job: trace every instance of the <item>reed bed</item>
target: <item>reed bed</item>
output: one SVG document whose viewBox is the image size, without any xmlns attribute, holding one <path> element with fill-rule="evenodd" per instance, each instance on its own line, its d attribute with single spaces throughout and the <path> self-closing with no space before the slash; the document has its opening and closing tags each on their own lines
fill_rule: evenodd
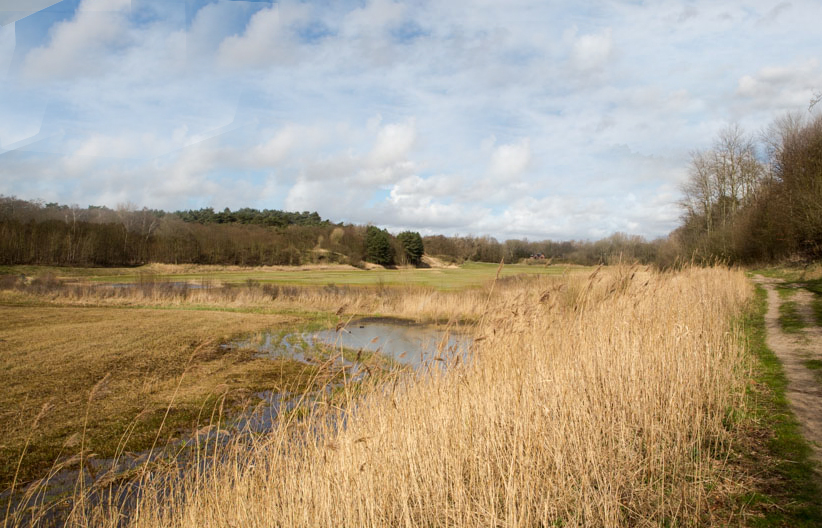
<svg viewBox="0 0 822 528">
<path fill-rule="evenodd" d="M 489 297 L 470 360 L 455 363 L 351 393 L 347 405 L 313 405 L 307 417 L 279 420 L 274 431 L 264 437 L 220 447 L 210 468 L 173 478 L 144 478 L 135 504 L 124 510 L 116 500 L 72 512 L 68 525 L 156 527 L 297 526 L 677 526 L 734 524 L 720 505 L 737 491 L 724 461 L 734 434 L 730 413 L 745 406 L 744 391 L 748 373 L 740 333 L 730 324 L 752 293 L 742 272 L 725 269 L 689 269 L 671 275 L 618 267 L 560 281 L 545 279 L 512 285 L 506 295 Z"/>
<path fill-rule="evenodd" d="M 192 306 L 219 309 L 266 310 L 271 311 L 311 311 L 334 312 L 342 308 L 348 313 L 390 316 L 414 319 L 420 321 L 477 321 L 486 307 L 491 285 L 455 291 L 444 291 L 424 286 L 340 286 L 332 284 L 323 286 L 297 286 L 266 284 L 251 280 L 242 285 L 220 284 L 207 281 L 190 283 L 172 282 L 150 276 L 132 285 L 121 285 L 114 287 L 105 284 L 67 283 L 50 276 L 43 276 L 25 284 L 19 283 L 15 276 L 5 286 L 0 280 L 0 290 L 5 289 L 10 294 L 39 301 L 45 298 L 50 302 L 80 306 L 152 306 L 175 307 Z M 495 286 L 495 298 L 515 294 L 534 279 L 526 275 L 501 278 Z M 565 280 L 558 276 L 552 280 Z"/>
</svg>

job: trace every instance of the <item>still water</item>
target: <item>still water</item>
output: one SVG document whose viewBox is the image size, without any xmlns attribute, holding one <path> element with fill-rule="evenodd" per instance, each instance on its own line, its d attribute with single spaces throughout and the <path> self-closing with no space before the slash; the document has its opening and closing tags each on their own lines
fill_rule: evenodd
<svg viewBox="0 0 822 528">
<path fill-rule="evenodd" d="M 361 351 L 379 354 L 398 364 L 407 365 L 415 369 L 435 361 L 443 361 L 456 356 L 466 354 L 472 341 L 470 336 L 431 325 L 417 324 L 395 319 L 369 318 L 352 321 L 338 330 L 331 329 L 295 334 L 262 333 L 255 338 L 234 342 L 232 346 L 256 348 L 263 355 L 275 357 L 290 357 L 302 361 L 310 361 L 319 347 L 330 347 L 352 351 Z"/>
</svg>

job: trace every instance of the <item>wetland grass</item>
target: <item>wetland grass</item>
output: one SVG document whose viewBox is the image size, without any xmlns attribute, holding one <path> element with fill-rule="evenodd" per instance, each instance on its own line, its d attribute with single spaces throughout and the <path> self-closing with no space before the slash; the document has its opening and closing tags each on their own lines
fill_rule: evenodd
<svg viewBox="0 0 822 528">
<path fill-rule="evenodd" d="M 181 478 L 144 480 L 134 509 L 125 512 L 114 502 L 91 507 L 69 518 L 69 525 L 115 526 L 127 513 L 130 526 L 505 526 L 674 526 L 743 524 L 745 514 L 731 504 L 745 483 L 725 462 L 733 439 L 733 412 L 744 408 L 748 366 L 744 352 L 742 331 L 731 323 L 751 297 L 751 287 L 741 272 L 717 268 L 660 274 L 641 270 L 602 270 L 588 277 L 545 278 L 516 284 L 490 301 L 482 326 L 478 328 L 471 360 L 355 390 L 344 387 L 338 403 L 313 406 L 278 423 L 270 433 L 242 445 L 215 445 L 214 465 Z"/>
<path fill-rule="evenodd" d="M 72 283 L 59 280 L 48 275 L 0 291 L 0 303 L 31 306 L 46 304 L 66 306 L 135 307 L 290 314 L 305 317 L 318 312 L 333 314 L 341 308 L 348 314 L 387 316 L 406 318 L 422 322 L 476 322 L 483 312 L 493 284 L 459 290 L 441 290 L 428 286 L 411 285 L 402 287 L 374 286 L 359 286 L 328 284 L 321 286 L 296 286 L 269 284 L 250 281 L 237 285 L 230 283 L 217 287 L 201 287 L 203 283 L 195 283 L 196 289 L 189 284 L 144 277 L 143 282 L 113 286 L 88 283 Z M 530 281 L 528 276 L 509 276 L 498 280 L 496 297 L 515 293 L 520 289 L 517 284 Z"/>
<path fill-rule="evenodd" d="M 4 388 L 0 396 L 0 429 L 4 431 L 0 451 L 0 478 L 5 489 L 12 481 L 19 455 L 29 443 L 18 477 L 27 482 L 48 471 L 55 459 L 66 453 L 65 440 L 85 428 L 84 440 L 89 451 L 108 458 L 119 451 L 137 451 L 150 446 L 165 418 L 164 435 L 172 435 L 180 427 L 191 428 L 202 405 L 214 405 L 216 395 L 228 389 L 229 401 L 240 400 L 251 391 L 277 387 L 301 389 L 313 373 L 313 367 L 292 362 L 257 359 L 250 351 L 220 349 L 216 344 L 235 335 L 283 325 L 295 325 L 301 320 L 290 316 L 224 312 L 206 312 L 88 307 L 31 306 L 0 306 L 2 340 L 0 344 L 0 380 Z M 39 422 L 36 434 L 32 435 L 31 418 L 49 401 L 52 405 Z M 94 400 L 85 401 L 94 384 L 108 375 L 105 390 L 97 389 Z M 178 393 L 173 406 L 168 406 L 176 389 Z"/>
</svg>

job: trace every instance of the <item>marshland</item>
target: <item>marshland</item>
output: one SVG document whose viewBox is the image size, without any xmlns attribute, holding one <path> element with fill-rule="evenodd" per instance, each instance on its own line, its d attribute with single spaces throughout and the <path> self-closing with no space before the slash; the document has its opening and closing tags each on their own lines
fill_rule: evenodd
<svg viewBox="0 0 822 528">
<path fill-rule="evenodd" d="M 822 97 L 821 1 L 484 2 L 261 0 L 41 0 L 0 6 L 0 512 L 3 528 L 535 527 L 684 527 L 809 528 L 822 526 Z"/>
<path fill-rule="evenodd" d="M 752 379 L 759 366 L 750 352 L 745 320 L 754 308 L 754 290 L 743 271 L 720 267 L 659 271 L 638 264 L 593 267 L 470 265 L 453 285 L 357 284 L 293 285 L 272 273 L 270 282 L 234 281 L 226 270 L 199 268 L 198 289 L 185 286 L 191 278 L 144 269 L 126 288 L 124 277 L 112 272 L 103 280 L 90 269 L 7 274 L 2 292 L 3 472 L 6 525 L 129 526 L 412 525 L 642 525 L 745 524 L 764 509 L 750 494 L 766 485 L 750 465 L 750 431 L 762 429 Z M 379 346 L 350 348 L 326 338 L 381 321 L 431 330 L 434 351 L 426 361 L 409 368 L 382 353 Z M 470 336 L 470 343 L 457 353 L 448 336 Z M 325 331 L 323 344 L 305 337 Z M 485 282 L 470 277 L 482 268 Z M 294 270 L 301 276 L 325 271 Z M 266 270 L 245 270 L 260 277 Z"/>
</svg>

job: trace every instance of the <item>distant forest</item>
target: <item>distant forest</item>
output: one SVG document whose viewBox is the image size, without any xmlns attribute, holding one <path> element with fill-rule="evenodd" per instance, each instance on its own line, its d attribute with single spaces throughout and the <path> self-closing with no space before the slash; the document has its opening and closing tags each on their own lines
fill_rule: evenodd
<svg viewBox="0 0 822 528">
<path fill-rule="evenodd" d="M 342 263 L 361 265 L 368 261 L 385 265 L 422 265 L 422 252 L 451 264 L 466 261 L 499 262 L 504 259 L 508 263 L 531 259 L 538 264 L 551 259 L 558 262 L 594 264 L 616 260 L 654 262 L 665 244 L 664 240 L 649 242 L 642 238 L 618 233 L 598 242 L 508 240 L 501 242 L 489 236 L 422 236 L 415 232 L 406 231 L 395 236 L 378 227 L 334 223 L 321 218 L 316 212 L 291 212 L 249 209 L 215 211 L 209 208 L 171 213 L 128 205 L 112 209 L 100 206 L 79 207 L 0 196 L 0 265 L 133 266 L 151 262 L 235 265 L 297 265 L 313 263 Z"/>
<path fill-rule="evenodd" d="M 758 139 L 731 125 L 721 132 L 710 149 L 692 153 L 688 182 L 683 186 L 682 224 L 667 237 L 652 241 L 620 232 L 598 241 L 557 241 L 499 240 L 486 236 L 425 236 L 408 230 L 395 236 L 378 227 L 334 223 L 313 212 L 244 209 L 216 212 L 210 208 L 169 213 L 126 204 L 113 209 L 100 206 L 79 207 L 0 196 L 0 265 L 131 266 L 152 262 L 235 265 L 298 265 L 312 263 L 345 263 L 359 266 L 368 261 L 385 265 L 423 265 L 423 253 L 453 264 L 466 261 L 543 263 L 547 260 L 588 265 L 618 261 L 652 263 L 664 268 L 684 262 L 762 263 L 789 260 L 805 261 L 822 259 L 822 117 L 787 116 L 778 120 Z"/>
</svg>

